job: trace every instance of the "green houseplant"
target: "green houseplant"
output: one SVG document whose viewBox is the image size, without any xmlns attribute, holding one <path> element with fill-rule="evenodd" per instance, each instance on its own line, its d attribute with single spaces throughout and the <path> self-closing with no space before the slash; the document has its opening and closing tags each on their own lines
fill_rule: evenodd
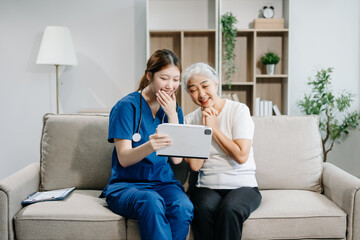
<svg viewBox="0 0 360 240">
<path fill-rule="evenodd" d="M 237 23 L 237 19 L 236 18 L 231 12 L 228 12 L 221 16 L 222 31 L 223 37 L 223 42 L 224 50 L 223 59 L 225 74 L 225 78 L 226 82 L 229 86 L 230 89 L 231 87 L 231 78 L 234 74 L 236 71 L 235 56 L 236 56 L 234 52 L 237 32 L 235 25 Z"/>
<path fill-rule="evenodd" d="M 261 61 L 266 67 L 267 73 L 268 74 L 273 75 L 274 73 L 275 66 L 280 60 L 280 58 L 276 53 L 269 51 L 262 56 Z"/>
<path fill-rule="evenodd" d="M 312 86 L 311 94 L 305 95 L 303 99 L 298 100 L 297 104 L 302 112 L 308 115 L 319 115 L 319 128 L 322 135 L 323 161 L 326 162 L 328 152 L 332 150 L 336 139 L 339 139 L 343 136 L 349 134 L 349 130 L 356 129 L 360 122 L 360 112 L 353 111 L 349 114 L 348 110 L 353 100 L 353 94 L 346 92 L 344 92 L 336 98 L 331 89 L 330 75 L 333 71 L 332 67 L 327 69 L 322 69 L 317 72 L 314 80 L 309 79 L 308 85 Z"/>
</svg>

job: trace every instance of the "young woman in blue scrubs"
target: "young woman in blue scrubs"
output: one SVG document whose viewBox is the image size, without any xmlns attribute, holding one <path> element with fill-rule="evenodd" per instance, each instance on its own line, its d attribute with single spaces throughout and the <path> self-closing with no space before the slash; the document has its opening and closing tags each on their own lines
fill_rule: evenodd
<svg viewBox="0 0 360 240">
<path fill-rule="evenodd" d="M 115 143 L 112 159 L 112 173 L 108 184 L 102 192 L 102 197 L 106 197 L 109 208 L 114 212 L 125 217 L 138 220 L 138 225 L 141 239 L 165 240 L 174 239 L 186 239 L 193 216 L 193 205 L 185 193 L 181 184 L 175 178 L 169 160 L 178 165 L 182 160 L 181 158 L 172 158 L 156 156 L 156 150 L 171 145 L 171 140 L 165 135 L 157 134 L 156 130 L 158 125 L 165 122 L 179 124 L 183 124 L 183 114 L 181 108 L 177 106 L 174 92 L 179 87 L 180 81 L 181 64 L 179 58 L 169 50 L 164 49 L 156 51 L 149 59 L 144 75 L 141 80 L 138 91 L 129 94 L 117 102 L 110 112 L 108 141 Z"/>
</svg>

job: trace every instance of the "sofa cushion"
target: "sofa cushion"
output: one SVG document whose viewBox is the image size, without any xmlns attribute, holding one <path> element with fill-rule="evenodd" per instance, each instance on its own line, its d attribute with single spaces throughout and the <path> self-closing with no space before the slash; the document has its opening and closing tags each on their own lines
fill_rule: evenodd
<svg viewBox="0 0 360 240">
<path fill-rule="evenodd" d="M 298 190 L 263 190 L 261 193 L 263 198 L 259 208 L 253 212 L 244 224 L 243 239 L 305 239 L 326 238 L 330 239 L 345 238 L 346 230 L 346 213 L 324 195 L 310 191 Z"/>
<path fill-rule="evenodd" d="M 243 228 L 243 235 L 242 239 L 306 239 L 325 238 L 330 239 L 345 238 L 346 230 L 346 213 L 324 195 L 310 191 L 298 190 L 263 190 L 261 193 L 263 198 L 259 208 L 253 212 L 245 222 Z M 131 240 L 140 240 L 138 229 L 137 221 L 128 219 L 127 222 L 127 235 L 132 236 Z M 193 235 L 189 234 L 188 238 L 193 240 Z"/>
<path fill-rule="evenodd" d="M 259 189 L 300 189 L 321 192 L 322 158 L 322 149 L 321 136 L 318 127 L 318 120 L 317 116 L 274 116 L 272 117 L 253 117 L 255 128 L 253 145 L 255 162 L 257 167 L 256 176 L 259 185 Z"/>
<path fill-rule="evenodd" d="M 129 219 L 127 219 L 127 236 L 131 236 L 131 240 L 139 240 L 141 239 L 140 236 L 138 228 L 138 224 L 137 220 Z"/>
<path fill-rule="evenodd" d="M 108 143 L 107 139 L 108 129 L 108 116 L 80 115 L 58 115 L 48 114 L 44 116 L 43 130 L 41 142 L 41 157 L 40 161 L 41 167 L 41 181 L 40 190 L 46 190 L 59 189 L 69 187 L 77 187 L 77 189 L 89 189 L 102 190 L 106 185 L 110 177 L 111 171 L 111 156 L 113 149 L 113 144 Z"/>
<path fill-rule="evenodd" d="M 29 239 L 35 239 L 39 240 L 46 239 L 74 239 L 74 235 L 78 239 L 82 239 L 87 240 L 92 239 L 96 240 L 101 239 L 126 239 L 126 227 L 125 218 L 114 213 L 108 209 L 105 200 L 98 198 L 100 191 L 92 190 L 75 190 L 69 197 L 61 201 L 52 201 L 36 203 L 24 207 L 15 217 L 15 226 L 16 236 L 18 240 Z"/>
<path fill-rule="evenodd" d="M 128 240 L 141 240 L 138 228 L 138 224 L 137 220 L 127 219 L 127 232 Z M 190 230 L 192 229 L 189 229 L 189 232 L 187 237 L 186 240 L 194 240 L 194 237 L 192 232 Z"/>
</svg>

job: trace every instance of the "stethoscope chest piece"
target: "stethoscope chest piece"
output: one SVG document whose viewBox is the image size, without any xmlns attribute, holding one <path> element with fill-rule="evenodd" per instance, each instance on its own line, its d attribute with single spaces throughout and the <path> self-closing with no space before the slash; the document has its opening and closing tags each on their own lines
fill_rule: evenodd
<svg viewBox="0 0 360 240">
<path fill-rule="evenodd" d="M 140 133 L 135 133 L 134 135 L 133 133 L 132 140 L 135 142 L 139 142 L 141 140 L 141 136 Z"/>
<path fill-rule="evenodd" d="M 141 89 L 140 92 L 140 116 L 137 128 L 136 133 L 133 134 L 132 139 L 135 142 L 139 142 L 141 139 L 140 131 L 140 127 L 142 120 L 142 93 L 143 89 Z M 164 122 L 165 114 L 165 112 L 162 119 L 162 120 L 161 124 L 162 123 Z M 178 113 L 178 105 L 176 105 L 176 110 Z"/>
</svg>

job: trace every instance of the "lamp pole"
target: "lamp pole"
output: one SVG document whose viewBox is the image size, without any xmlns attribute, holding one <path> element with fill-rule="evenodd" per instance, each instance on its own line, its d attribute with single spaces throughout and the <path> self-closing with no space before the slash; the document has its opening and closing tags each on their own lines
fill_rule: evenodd
<svg viewBox="0 0 360 240">
<path fill-rule="evenodd" d="M 59 114 L 59 65 L 77 65 L 77 60 L 71 37 L 71 34 L 69 29 L 65 27 L 57 26 L 46 26 L 43 37 L 41 43 L 36 63 L 37 64 L 55 65 L 56 69 L 56 96 L 57 114 Z"/>
<path fill-rule="evenodd" d="M 58 71 L 59 65 L 57 64 L 55 64 L 56 70 L 56 93 L 57 109 L 57 114 L 59 114 L 59 91 L 58 87 L 59 89 L 58 78 Z"/>
</svg>

